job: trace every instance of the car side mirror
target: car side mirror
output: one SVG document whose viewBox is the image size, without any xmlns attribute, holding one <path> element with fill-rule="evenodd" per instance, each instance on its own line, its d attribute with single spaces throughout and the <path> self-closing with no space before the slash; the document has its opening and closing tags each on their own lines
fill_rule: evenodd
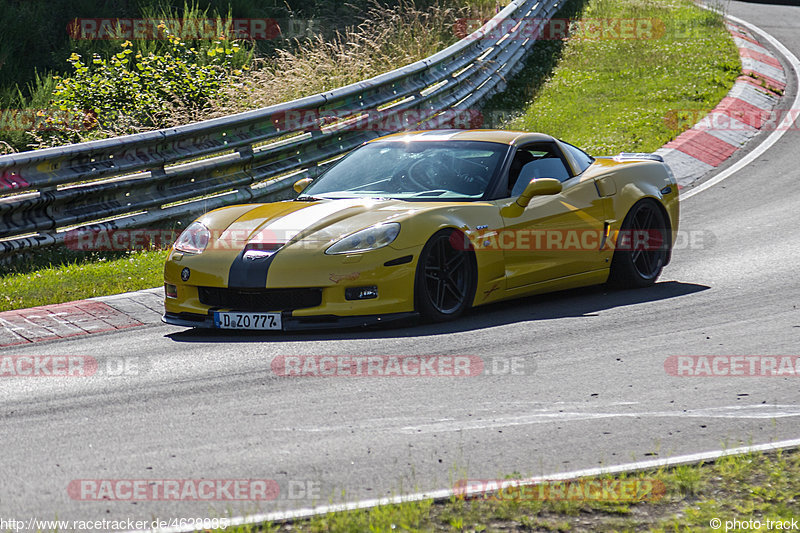
<svg viewBox="0 0 800 533">
<path fill-rule="evenodd" d="M 532 179 L 518 198 L 517 197 L 516 203 L 521 207 L 527 207 L 533 196 L 550 195 L 559 194 L 562 190 L 562 185 L 560 181 L 554 178 L 538 178 L 536 179 Z"/>
<path fill-rule="evenodd" d="M 515 201 L 502 208 L 500 212 L 501 216 L 508 218 L 520 217 L 534 196 L 550 195 L 559 194 L 562 190 L 562 185 L 560 181 L 554 178 L 538 178 L 531 180 L 522 193 Z"/>
<path fill-rule="evenodd" d="M 294 191 L 298 193 L 298 194 L 302 192 L 313 180 L 312 178 L 304 178 L 295 182 L 293 186 Z"/>
</svg>

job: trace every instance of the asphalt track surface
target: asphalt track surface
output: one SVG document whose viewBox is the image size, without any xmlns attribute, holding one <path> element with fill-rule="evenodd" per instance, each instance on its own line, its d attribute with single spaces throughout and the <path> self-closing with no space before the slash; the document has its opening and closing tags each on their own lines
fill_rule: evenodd
<svg viewBox="0 0 800 533">
<path fill-rule="evenodd" d="M 139 373 L 122 377 L 3 379 L 0 418 L 0 518 L 141 519 L 236 515 L 450 487 L 457 478 L 498 478 L 510 473 L 530 476 L 800 437 L 800 379 L 789 377 L 751 378 L 677 378 L 665 373 L 664 359 L 677 355 L 800 355 L 800 238 L 800 131 L 794 129 L 748 168 L 682 203 L 682 228 L 702 236 L 695 245 L 676 250 L 658 285 L 645 290 L 610 292 L 596 288 L 520 300 L 477 309 L 454 323 L 362 331 L 274 335 L 216 335 L 160 325 L 4 350 L 19 355 L 90 355 L 103 364 L 112 358 L 139 357 Z M 282 378 L 269 369 L 273 357 L 289 355 L 473 355 L 490 362 L 513 356 L 521 361 L 518 373 L 461 378 Z M 277 500 L 263 503 L 162 501 L 83 501 L 71 499 L 66 488 L 75 479 L 202 479 L 274 479 L 282 490 Z M 770 32 L 800 56 L 800 7 L 731 1 L 728 12 Z M 791 80 L 783 106 L 793 98 L 797 80 Z M 299 487 L 312 488 L 318 497 L 305 497 Z"/>
</svg>

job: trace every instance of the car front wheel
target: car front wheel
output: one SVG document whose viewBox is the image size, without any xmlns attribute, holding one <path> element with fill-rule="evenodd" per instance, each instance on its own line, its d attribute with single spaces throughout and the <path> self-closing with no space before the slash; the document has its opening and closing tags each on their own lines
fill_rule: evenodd
<svg viewBox="0 0 800 533">
<path fill-rule="evenodd" d="M 451 229 L 446 229 L 438 232 L 431 237 L 422 250 L 417 267 L 415 282 L 415 308 L 423 318 L 438 322 L 453 319 L 459 316 L 471 305 L 475 290 L 476 276 L 471 253 L 463 235 Z"/>
</svg>

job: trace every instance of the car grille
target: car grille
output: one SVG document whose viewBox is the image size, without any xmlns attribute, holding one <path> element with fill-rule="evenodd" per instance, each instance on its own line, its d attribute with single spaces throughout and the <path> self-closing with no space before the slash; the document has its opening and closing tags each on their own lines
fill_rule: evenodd
<svg viewBox="0 0 800 533">
<path fill-rule="evenodd" d="M 198 291 L 200 302 L 211 307 L 218 307 L 244 311 L 270 311 L 291 310 L 319 306 L 322 300 L 322 290 L 317 288 L 269 289 L 240 289 L 205 287 L 198 287 Z"/>
</svg>

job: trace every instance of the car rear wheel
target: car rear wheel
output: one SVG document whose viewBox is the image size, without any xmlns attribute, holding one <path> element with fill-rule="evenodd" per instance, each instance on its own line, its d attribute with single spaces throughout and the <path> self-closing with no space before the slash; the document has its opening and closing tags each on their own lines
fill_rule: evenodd
<svg viewBox="0 0 800 533">
<path fill-rule="evenodd" d="M 423 248 L 418 262 L 415 281 L 415 308 L 423 318 L 438 322 L 454 319 L 463 313 L 470 305 L 474 296 L 476 275 L 469 246 L 463 246 L 467 242 L 461 233 L 448 229 L 440 231 L 433 235 Z"/>
<path fill-rule="evenodd" d="M 669 253 L 670 239 L 667 222 L 661 208 L 651 199 L 643 199 L 636 203 L 626 215 L 617 239 L 617 248 L 613 256 L 608 284 L 617 288 L 639 288 L 653 285 L 660 275 Z"/>
</svg>

